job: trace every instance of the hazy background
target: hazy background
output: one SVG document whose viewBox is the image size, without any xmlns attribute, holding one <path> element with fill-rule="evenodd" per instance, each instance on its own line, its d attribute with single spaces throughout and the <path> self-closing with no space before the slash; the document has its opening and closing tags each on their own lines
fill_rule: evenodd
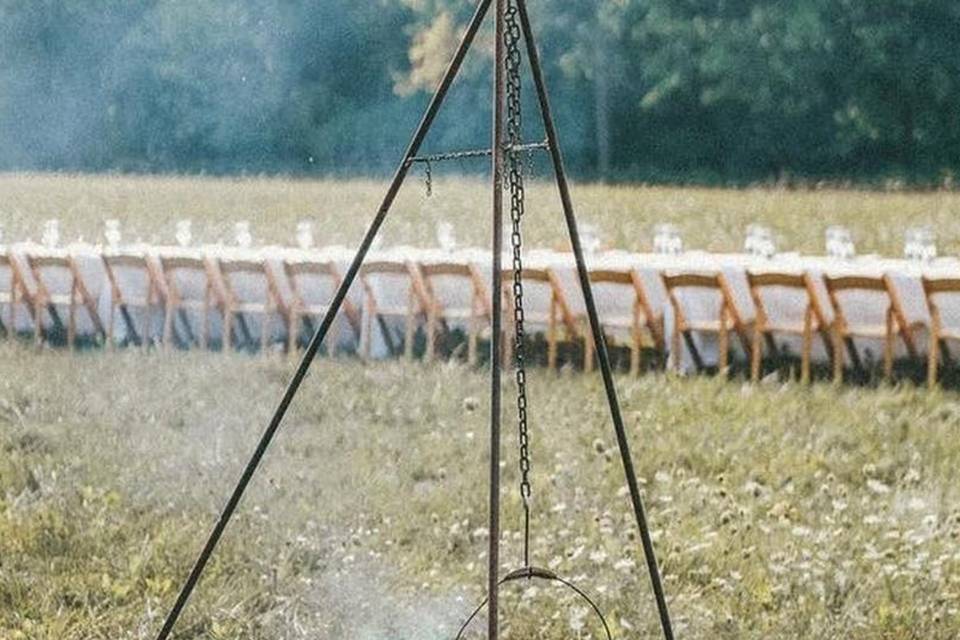
<svg viewBox="0 0 960 640">
<path fill-rule="evenodd" d="M 379 175 L 396 161 L 476 2 L 467 0 L 0 0 L 0 170 L 35 170 Z M 579 177 L 677 182 L 732 183 L 797 178 L 875 182 L 898 179 L 925 184 L 949 184 L 960 165 L 960 2 L 949 0 L 530 0 L 569 162 Z M 489 126 L 490 32 L 481 39 L 428 145 L 435 150 L 484 144 Z M 539 126 L 528 128 L 530 138 L 540 136 Z"/>
</svg>

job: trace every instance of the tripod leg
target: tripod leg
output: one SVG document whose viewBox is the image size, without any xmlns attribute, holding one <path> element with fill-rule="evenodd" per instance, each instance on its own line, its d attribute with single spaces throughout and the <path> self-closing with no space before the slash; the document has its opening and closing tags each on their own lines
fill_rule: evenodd
<svg viewBox="0 0 960 640">
<path fill-rule="evenodd" d="M 673 640 L 673 633 L 660 573 L 633 464 L 607 351 L 586 266 L 564 168 L 537 49 L 534 40 L 525 0 L 517 0 L 523 33 L 547 138 L 548 144 L 568 231 L 577 265 L 578 275 L 596 347 L 596 354 L 603 380 L 625 473 L 653 588 L 664 638 L 668 640 Z"/>
<path fill-rule="evenodd" d="M 378 233 L 408 172 L 411 158 L 416 155 L 438 112 L 487 13 L 491 0 L 481 0 L 466 32 L 439 86 L 414 134 L 384 198 L 335 294 L 328 310 L 312 338 L 272 417 L 178 595 L 156 639 L 167 640 L 192 593 L 230 520 L 279 427 L 325 337 L 342 305 L 374 240 Z"/>
</svg>

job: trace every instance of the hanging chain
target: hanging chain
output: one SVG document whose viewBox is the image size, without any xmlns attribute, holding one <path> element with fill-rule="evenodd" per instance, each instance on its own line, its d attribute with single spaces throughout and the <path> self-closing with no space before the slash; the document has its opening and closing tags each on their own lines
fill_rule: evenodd
<svg viewBox="0 0 960 640">
<path fill-rule="evenodd" d="M 527 418 L 526 372 L 525 368 L 522 245 L 521 224 L 524 211 L 524 191 L 523 176 L 524 154 L 517 149 L 522 141 L 520 28 L 516 3 L 511 1 L 506 9 L 505 24 L 506 76 L 506 98 L 507 106 L 506 139 L 512 230 L 511 236 L 513 276 L 512 287 L 515 335 L 514 346 L 517 393 L 519 448 L 520 492 L 524 513 L 524 533 L 523 552 L 524 566 L 529 566 L 530 512 L 531 485 L 529 480 L 530 468 L 529 441 Z"/>
</svg>

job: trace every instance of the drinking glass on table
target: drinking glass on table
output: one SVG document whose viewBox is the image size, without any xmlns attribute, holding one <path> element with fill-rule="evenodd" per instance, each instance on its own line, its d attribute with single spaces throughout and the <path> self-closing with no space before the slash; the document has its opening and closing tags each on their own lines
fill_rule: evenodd
<svg viewBox="0 0 960 640">
<path fill-rule="evenodd" d="M 776 253 L 776 245 L 774 240 L 772 231 L 768 228 L 757 224 L 752 224 L 747 226 L 747 235 L 745 241 L 744 248 L 747 254 L 761 257 L 770 258 Z"/>
<path fill-rule="evenodd" d="M 109 219 L 105 221 L 105 227 L 104 236 L 110 248 L 115 249 L 119 246 L 121 239 L 120 222 L 116 219 Z"/>
<path fill-rule="evenodd" d="M 827 228 L 826 233 L 826 251 L 828 256 L 836 258 L 848 259 L 853 258 L 856 254 L 855 247 L 852 234 L 849 229 L 839 226 L 832 226 Z"/>
<path fill-rule="evenodd" d="M 60 239 L 59 220 L 55 219 L 50 219 L 45 222 L 41 241 L 43 245 L 49 248 L 54 248 L 59 245 Z"/>
<path fill-rule="evenodd" d="M 177 221 L 176 226 L 175 238 L 177 243 L 180 247 L 188 247 L 192 241 L 192 222 L 188 219 Z"/>
<path fill-rule="evenodd" d="M 654 226 L 654 252 L 663 254 L 676 255 L 683 252 L 683 242 L 678 227 L 672 224 L 665 223 Z"/>
<path fill-rule="evenodd" d="M 936 239 L 933 230 L 927 227 L 916 228 L 908 229 L 905 234 L 904 254 L 907 259 L 919 261 L 928 261 L 937 257 L 937 252 Z"/>
<path fill-rule="evenodd" d="M 235 232 L 235 241 L 238 246 L 244 248 L 248 248 L 252 246 L 253 240 L 249 222 L 245 221 L 240 221 L 235 224 L 234 230 Z"/>
<path fill-rule="evenodd" d="M 313 227 L 311 222 L 307 221 L 301 221 L 297 223 L 296 238 L 297 244 L 302 250 L 307 250 L 313 248 L 314 244 Z"/>
</svg>

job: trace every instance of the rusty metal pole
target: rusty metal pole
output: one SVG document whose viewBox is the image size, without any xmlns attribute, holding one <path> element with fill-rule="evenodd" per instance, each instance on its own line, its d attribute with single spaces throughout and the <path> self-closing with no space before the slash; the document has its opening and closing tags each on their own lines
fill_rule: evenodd
<svg viewBox="0 0 960 640">
<path fill-rule="evenodd" d="M 412 159 L 418 152 L 484 20 L 492 0 L 480 0 L 474 15 L 448 68 L 413 136 L 383 200 L 334 296 L 329 309 L 314 334 L 271 419 L 196 561 L 158 635 L 156 640 L 166 640 L 170 634 L 213 554 L 248 485 L 256 471 L 310 367 L 346 296 L 379 230 L 382 225 L 407 174 Z"/>
<path fill-rule="evenodd" d="M 504 37 L 505 25 L 506 0 L 495 0 L 495 45 L 492 150 L 493 225 L 492 256 L 492 310 L 490 446 L 488 578 L 488 640 L 499 640 L 498 611 L 500 522 L 500 477 L 502 330 L 502 234 L 503 178 L 505 161 L 504 140 L 505 100 L 505 67 L 506 57 Z"/>
<path fill-rule="evenodd" d="M 559 193 L 576 263 L 578 275 L 593 336 L 597 358 L 603 381 L 633 508 L 638 527 L 658 610 L 663 635 L 666 640 L 673 640 L 673 630 L 643 503 L 633 464 L 622 416 L 608 353 L 593 295 L 568 186 L 557 134 L 552 115 L 538 51 L 534 41 L 525 0 L 515 0 L 518 4 L 521 25 L 538 98 Z"/>
</svg>

